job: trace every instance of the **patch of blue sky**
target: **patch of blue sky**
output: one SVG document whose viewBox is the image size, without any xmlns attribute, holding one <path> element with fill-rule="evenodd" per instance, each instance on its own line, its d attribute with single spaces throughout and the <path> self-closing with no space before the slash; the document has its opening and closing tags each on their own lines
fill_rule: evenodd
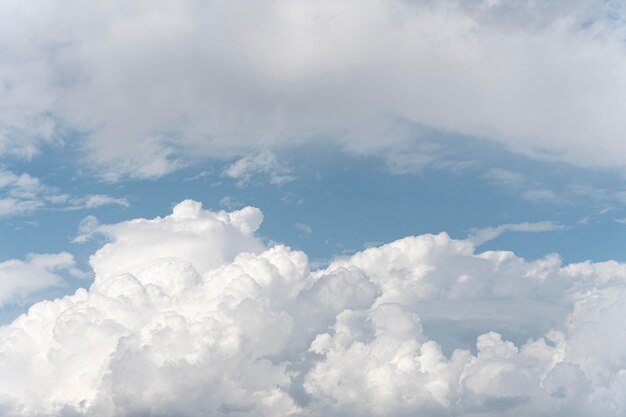
<svg viewBox="0 0 626 417">
<path fill-rule="evenodd" d="M 266 239 L 304 250 L 315 264 L 322 264 L 331 258 L 407 236 L 446 231 L 454 238 L 466 238 L 473 229 L 508 224 L 549 221 L 564 226 L 561 230 L 542 233 L 506 233 L 480 246 L 479 250 L 499 249 L 510 250 L 530 260 L 552 253 L 559 253 L 566 262 L 615 259 L 625 261 L 626 227 L 614 220 L 625 215 L 621 179 L 612 172 L 576 168 L 567 164 L 533 159 L 512 153 L 494 143 L 441 134 L 436 141 L 442 145 L 431 163 L 412 169 L 405 166 L 402 174 L 389 172 L 389 160 L 378 156 L 357 156 L 323 144 L 279 152 L 277 157 L 290 168 L 293 180 L 280 185 L 272 185 L 260 178 L 244 185 L 222 174 L 227 163 L 214 162 L 192 166 L 156 180 L 128 180 L 117 183 L 106 183 L 78 170 L 74 155 L 65 149 L 51 149 L 28 162 L 7 164 L 13 172 L 27 172 L 49 186 L 73 196 L 104 194 L 129 200 L 129 207 L 117 205 L 67 210 L 62 207 L 45 208 L 29 214 L 0 218 L 0 260 L 22 259 L 29 253 L 54 253 L 66 251 L 74 255 L 81 270 L 89 271 L 88 258 L 103 242 L 101 237 L 83 244 L 72 243 L 81 220 L 91 214 L 104 224 L 140 217 L 148 218 L 166 215 L 174 204 L 188 198 L 201 201 L 209 210 L 234 209 L 248 204 L 261 208 L 266 216 L 259 233 Z M 38 294 L 41 298 L 60 296 L 90 284 L 89 279 L 66 276 L 67 285 Z M 0 320 L 6 321 L 26 309 L 26 303 L 5 306 L 0 312 Z"/>
</svg>

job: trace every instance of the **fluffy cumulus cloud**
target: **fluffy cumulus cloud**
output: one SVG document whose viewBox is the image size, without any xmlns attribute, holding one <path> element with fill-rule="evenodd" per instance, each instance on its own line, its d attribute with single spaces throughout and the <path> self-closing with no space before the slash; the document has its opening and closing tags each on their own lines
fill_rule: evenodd
<svg viewBox="0 0 626 417">
<path fill-rule="evenodd" d="M 93 285 L 60 299 L 35 304 L 23 315 L 0 330 L 0 411 L 9 417 L 82 416 L 104 417 L 123 416 L 412 416 L 618 416 L 626 413 L 626 340 L 622 318 L 626 312 L 626 265 L 614 262 L 563 265 L 555 254 L 530 262 L 508 252 L 477 252 L 471 242 L 454 240 L 444 233 L 406 238 L 334 261 L 323 270 L 310 270 L 306 254 L 280 245 L 267 248 L 254 236 L 262 217 L 257 209 L 212 213 L 191 201 L 184 201 L 165 218 L 141 219 L 103 227 L 111 240 L 90 259 L 96 275 Z"/>
<path fill-rule="evenodd" d="M 183 259 L 191 263 L 201 273 L 234 258 L 237 253 L 244 251 L 257 252 L 262 248 L 262 244 L 253 234 L 261 224 L 263 216 L 259 209 L 248 207 L 230 213 L 223 211 L 215 213 L 203 210 L 201 204 L 192 200 L 187 200 L 174 207 L 172 214 L 162 218 L 148 219 L 136 219 L 118 224 L 97 226 L 97 231 L 105 235 L 111 242 L 107 244 L 91 257 L 90 261 L 95 273 L 105 277 L 124 272 L 133 273 L 139 268 L 153 260 L 172 258 Z"/>
<path fill-rule="evenodd" d="M 43 147 L 67 145 L 78 136 L 86 165 L 112 181 L 122 176 L 156 177 L 203 158 L 230 158 L 254 154 L 260 149 L 324 140 L 358 153 L 373 153 L 388 157 L 395 170 L 407 172 L 437 156 L 437 134 L 418 140 L 402 121 L 440 130 L 494 139 L 523 152 L 594 166 L 622 166 L 626 163 L 623 139 L 626 128 L 622 110 L 626 105 L 626 62 L 622 2 L 586 0 L 564 2 L 456 0 L 435 1 L 377 0 L 204 2 L 200 0 L 113 2 L 90 4 L 69 0 L 41 2 L 10 0 L 0 3 L 0 154 L 28 157 Z M 266 162 L 248 159 L 263 170 Z"/>
</svg>

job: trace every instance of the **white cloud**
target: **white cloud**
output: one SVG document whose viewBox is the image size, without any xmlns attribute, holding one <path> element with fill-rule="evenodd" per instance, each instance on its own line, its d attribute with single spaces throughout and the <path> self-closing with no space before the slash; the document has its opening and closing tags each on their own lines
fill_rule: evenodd
<svg viewBox="0 0 626 417">
<path fill-rule="evenodd" d="M 96 194 L 92 195 L 88 195 L 79 197 L 74 197 L 66 196 L 66 199 L 57 203 L 66 203 L 62 206 L 58 208 L 62 210 L 72 211 L 98 208 L 103 206 L 114 205 L 124 208 L 130 207 L 129 201 L 125 198 L 116 198 L 108 195 L 100 194 Z"/>
<path fill-rule="evenodd" d="M 454 240 L 445 234 L 410 237 L 333 261 L 326 269 L 310 272 L 306 254 L 279 245 L 265 250 L 253 236 L 262 218 L 258 209 L 214 213 L 203 210 L 199 204 L 188 200 L 175 207 L 171 215 L 150 220 L 138 219 L 106 227 L 111 240 L 90 259 L 96 275 L 93 285 L 62 299 L 35 304 L 28 313 L 0 329 L 0 375 L 0 408 L 5 416 L 196 416 L 393 416 L 416 415 L 459 416 L 620 416 L 626 412 L 626 343 L 622 323 L 626 308 L 626 265 L 614 262 L 563 265 L 556 255 L 529 262 L 510 252 L 476 252 L 471 242 Z"/>
<path fill-rule="evenodd" d="M 56 187 L 52 187 L 42 183 L 39 179 L 26 173 L 19 174 L 9 171 L 0 171 L 0 217 L 29 214 L 41 209 L 50 208 L 66 210 L 74 210 L 97 207 L 109 204 L 116 204 L 127 208 L 128 202 L 124 199 L 117 199 L 104 195 L 95 195 L 84 197 L 74 197 L 60 192 Z"/>
<path fill-rule="evenodd" d="M 30 254 L 25 261 L 14 259 L 0 262 L 0 307 L 8 303 L 23 302 L 29 300 L 29 297 L 46 289 L 63 285 L 64 281 L 59 272 L 65 270 L 74 273 L 78 272 L 75 268 L 75 262 L 73 256 L 68 253 L 63 252 L 58 254 Z"/>
<path fill-rule="evenodd" d="M 58 188 L 44 184 L 37 178 L 26 173 L 18 174 L 11 171 L 0 170 L 0 217 L 6 217 L 30 214 L 42 209 L 67 210 L 78 210 L 91 209 L 107 205 L 117 205 L 125 208 L 129 207 L 129 201 L 123 198 L 116 198 L 101 194 L 90 195 L 79 197 L 60 192 Z"/>
<path fill-rule="evenodd" d="M 492 168 L 483 173 L 482 178 L 492 184 L 502 187 L 511 193 L 513 193 L 528 201 L 536 203 L 561 203 L 569 201 L 572 197 L 576 197 L 580 198 L 580 193 L 576 192 L 574 185 L 570 185 L 567 189 L 556 192 L 540 182 L 529 181 L 525 175 L 519 172 L 509 170 L 500 168 Z"/>
<path fill-rule="evenodd" d="M 54 0 L 45 4 L 9 1 L 0 5 L 0 90 L 3 94 L 0 115 L 0 153 L 31 155 L 44 144 L 63 143 L 56 138 L 67 129 L 90 133 L 80 144 L 88 166 L 112 181 L 122 176 L 157 177 L 204 158 L 230 158 L 258 153 L 260 149 L 296 146 L 304 142 L 329 142 L 355 152 L 389 156 L 391 167 L 402 172 L 413 171 L 433 157 L 428 149 L 422 149 L 411 130 L 397 127 L 408 121 L 444 131 L 491 138 L 521 152 L 588 166 L 624 166 L 625 156 L 626 58 L 623 40 L 622 11 L 618 4 L 600 1 L 545 2 L 417 1 L 256 1 L 243 3 L 190 1 L 178 2 L 136 1 L 131 9 L 122 1 L 85 5 L 68 0 Z"/>
<path fill-rule="evenodd" d="M 111 241 L 90 258 L 90 262 L 97 275 L 107 276 L 123 272 L 133 273 L 144 265 L 161 258 L 179 258 L 192 262 L 195 268 L 202 273 L 220 264 L 233 259 L 237 253 L 242 251 L 259 252 L 263 246 L 254 234 L 262 222 L 263 216 L 259 209 L 247 207 L 229 213 L 224 211 L 214 213 L 203 209 L 200 203 L 187 200 L 175 206 L 171 215 L 161 218 L 149 219 L 137 219 L 113 225 L 100 225 L 97 230 Z"/>
<path fill-rule="evenodd" d="M 91 208 L 95 208 L 107 205 L 117 205 L 125 208 L 129 207 L 129 203 L 127 199 L 123 198 L 116 198 L 106 195 L 98 194 L 96 195 L 91 195 L 86 197 L 84 204 L 85 208 L 89 209 Z"/>
<path fill-rule="evenodd" d="M 472 229 L 468 239 L 475 244 L 474 245 L 479 246 L 498 237 L 503 234 L 509 232 L 518 232 L 533 233 L 559 231 L 565 230 L 569 227 L 550 221 L 542 221 L 540 222 L 527 222 L 512 224 L 505 224 L 493 227 L 479 228 Z"/>
<path fill-rule="evenodd" d="M 68 195 L 59 193 L 55 188 L 42 184 L 38 178 L 33 177 L 26 173 L 18 174 L 8 171 L 0 170 L 0 217 L 28 214 L 50 205 L 66 203 L 69 197 Z"/>
<path fill-rule="evenodd" d="M 267 180 L 270 184 L 279 186 L 284 184 L 293 180 L 294 178 L 291 174 L 291 169 L 279 161 L 274 153 L 267 151 L 251 156 L 247 156 L 238 160 L 224 169 L 223 175 L 237 180 L 237 185 L 242 188 L 255 180 Z"/>
<path fill-rule="evenodd" d="M 100 226 L 98 219 L 92 215 L 88 215 L 80 221 L 78 228 L 78 232 L 76 236 L 72 241 L 74 243 L 85 243 L 93 238 L 98 231 Z"/>
</svg>

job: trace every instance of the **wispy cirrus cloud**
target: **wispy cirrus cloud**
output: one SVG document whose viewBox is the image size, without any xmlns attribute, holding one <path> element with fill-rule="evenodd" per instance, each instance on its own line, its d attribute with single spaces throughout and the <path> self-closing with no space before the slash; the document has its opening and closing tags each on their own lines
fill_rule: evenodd
<svg viewBox="0 0 626 417">
<path fill-rule="evenodd" d="M 92 239 L 98 232 L 100 225 L 99 221 L 96 217 L 92 215 L 88 215 L 80 221 L 78 228 L 78 232 L 74 238 L 72 239 L 72 243 L 85 243 Z"/>
<path fill-rule="evenodd" d="M 84 207 L 88 209 L 91 208 L 95 208 L 107 205 L 117 205 L 126 208 L 130 205 L 127 199 L 123 198 L 115 198 L 107 195 L 99 194 L 91 195 L 84 198 Z"/>
<path fill-rule="evenodd" d="M 63 192 L 56 187 L 43 184 L 41 180 L 26 173 L 19 174 L 5 170 L 0 170 L 0 217 L 6 217 L 32 214 L 40 210 L 78 210 L 91 209 L 107 205 L 117 205 L 124 208 L 129 206 L 128 200 L 124 198 L 116 198 L 102 194 L 98 194 L 83 196 L 73 196 Z"/>
<path fill-rule="evenodd" d="M 304 223 L 295 223 L 294 225 L 295 229 L 299 231 L 303 236 L 308 236 L 312 234 L 313 232 L 312 228 L 308 225 Z"/>
<path fill-rule="evenodd" d="M 225 167 L 223 171 L 224 176 L 234 179 L 239 187 L 244 187 L 255 182 L 266 182 L 272 185 L 279 186 L 296 179 L 291 173 L 292 169 L 288 166 L 279 160 L 275 154 L 269 151 L 264 151 L 255 155 L 244 157 Z"/>
<path fill-rule="evenodd" d="M 130 204 L 127 198 L 117 198 L 103 194 L 93 194 L 80 197 L 72 197 L 68 199 L 68 204 L 60 209 L 65 210 L 81 210 L 92 209 L 109 205 L 118 206 L 122 208 L 128 208 Z"/>
<path fill-rule="evenodd" d="M 527 179 L 522 173 L 502 168 L 492 168 L 483 173 L 482 178 L 493 184 L 512 189 L 518 189 L 524 185 Z"/>
<path fill-rule="evenodd" d="M 66 203 L 69 199 L 69 195 L 61 193 L 57 190 L 42 184 L 38 178 L 33 177 L 26 173 L 18 174 L 8 171 L 0 171 L 0 217 L 16 215 L 28 214 L 48 206 L 53 205 Z"/>
<path fill-rule="evenodd" d="M 570 227 L 551 221 L 542 221 L 540 222 L 528 222 L 509 224 L 504 224 L 496 226 L 483 228 L 475 228 L 471 230 L 468 238 L 474 245 L 478 246 L 495 239 L 505 233 L 513 232 L 532 233 L 550 232 L 567 230 Z"/>
</svg>

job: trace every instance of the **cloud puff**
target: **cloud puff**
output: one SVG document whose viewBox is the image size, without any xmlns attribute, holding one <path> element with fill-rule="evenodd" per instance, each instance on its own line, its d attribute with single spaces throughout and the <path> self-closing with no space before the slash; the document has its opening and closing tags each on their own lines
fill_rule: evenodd
<svg viewBox="0 0 626 417">
<path fill-rule="evenodd" d="M 30 254 L 25 261 L 14 259 L 0 262 L 0 306 L 12 302 L 23 302 L 27 300 L 29 296 L 48 288 L 63 285 L 64 281 L 62 277 L 58 273 L 64 270 L 77 274 L 74 257 L 70 253 L 63 252 L 58 254 Z"/>
<path fill-rule="evenodd" d="M 272 416 L 406 416 L 420 414 L 439 416 L 619 416 L 626 412 L 626 340 L 621 319 L 626 311 L 626 265 L 614 262 L 563 265 L 555 255 L 529 262 L 510 252 L 476 252 L 471 242 L 454 240 L 445 234 L 409 237 L 333 261 L 326 269 L 311 271 L 305 254 L 280 245 L 264 249 L 253 235 L 262 218 L 259 210 L 248 208 L 230 213 L 206 211 L 196 202 L 186 201 L 175 207 L 171 215 L 150 220 L 138 219 L 106 227 L 110 241 L 90 259 L 96 275 L 93 285 L 61 299 L 34 304 L 26 314 L 0 329 L 0 405 L 5 416 Z"/>
<path fill-rule="evenodd" d="M 187 200 L 175 206 L 171 215 L 162 218 L 148 219 L 137 219 L 113 225 L 102 225 L 97 228 L 98 232 L 104 235 L 111 241 L 91 257 L 90 262 L 96 274 L 106 276 L 124 272 L 133 273 L 144 265 L 161 258 L 179 258 L 192 263 L 199 272 L 203 273 L 216 266 L 233 259 L 237 253 L 242 251 L 259 252 L 262 248 L 262 243 L 253 235 L 262 222 L 263 216 L 259 209 L 248 207 L 230 213 L 223 211 L 215 213 L 203 209 L 200 203 Z"/>
<path fill-rule="evenodd" d="M 623 137 L 626 125 L 622 115 L 626 97 L 623 13 L 618 3 L 601 1 L 539 2 L 431 0 L 411 1 L 254 1 L 245 3 L 136 1 L 131 9 L 122 0 L 87 6 L 70 0 L 54 0 L 43 5 L 29 1 L 7 1 L 0 4 L 0 88 L 3 98 L 0 110 L 0 153 L 29 156 L 48 144 L 63 146 L 60 135 L 69 129 L 84 133 L 78 147 L 84 152 L 86 165 L 111 181 L 123 176 L 154 178 L 204 158 L 233 158 L 257 153 L 261 149 L 324 141 L 356 152 L 388 156 L 393 171 L 410 172 L 437 157 L 437 135 L 429 135 L 424 147 L 414 129 L 404 129 L 405 121 L 442 131 L 491 138 L 521 152 L 593 166 L 622 166 L 626 163 Z"/>
<path fill-rule="evenodd" d="M 85 243 L 93 238 L 96 233 L 97 233 L 100 226 L 99 220 L 93 215 L 88 215 L 80 221 L 78 228 L 78 232 L 72 241 L 74 243 Z"/>
</svg>

